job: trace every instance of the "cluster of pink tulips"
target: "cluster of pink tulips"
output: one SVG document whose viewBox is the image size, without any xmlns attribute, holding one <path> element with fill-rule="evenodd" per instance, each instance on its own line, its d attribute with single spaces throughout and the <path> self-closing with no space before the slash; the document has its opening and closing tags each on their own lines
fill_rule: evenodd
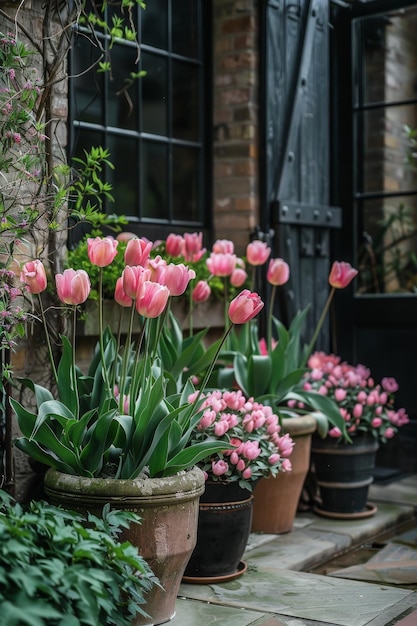
<svg viewBox="0 0 417 626">
<path fill-rule="evenodd" d="M 166 307 L 170 296 L 180 296 L 185 292 L 190 281 L 195 278 L 195 271 L 184 264 L 169 263 L 159 256 L 151 258 L 152 243 L 138 238 L 130 238 L 125 251 L 126 267 L 117 281 L 114 296 L 119 305 L 123 307 L 135 307 L 138 313 L 146 318 L 154 318 L 160 316 Z M 70 268 L 55 277 L 58 298 L 65 304 L 76 306 L 86 301 L 91 289 L 90 280 L 87 272 L 81 269 L 75 270 Z M 229 310 L 230 321 L 235 324 L 242 324 L 253 318 L 263 308 L 263 303 L 258 294 L 245 289 L 230 303 Z M 118 241 L 111 237 L 88 239 L 88 256 L 93 265 L 103 268 L 111 264 L 117 253 Z M 32 294 L 39 294 L 46 289 L 47 283 L 45 268 L 39 259 L 24 264 L 21 271 L 20 278 Z"/>
</svg>

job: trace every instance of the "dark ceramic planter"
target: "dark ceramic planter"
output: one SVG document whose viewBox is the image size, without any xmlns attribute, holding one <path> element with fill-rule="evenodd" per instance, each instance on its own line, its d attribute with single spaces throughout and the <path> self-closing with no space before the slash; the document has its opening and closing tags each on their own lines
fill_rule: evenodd
<svg viewBox="0 0 417 626">
<path fill-rule="evenodd" d="M 324 439 L 313 437 L 312 456 L 322 503 L 320 507 L 320 511 L 343 515 L 366 514 L 367 510 L 371 510 L 367 502 L 369 487 L 373 481 L 373 472 L 375 465 L 375 458 L 379 443 L 370 435 L 360 434 L 353 437 L 353 443 L 338 443 L 330 438 Z"/>
<path fill-rule="evenodd" d="M 185 581 L 190 582 L 199 582 L 199 579 L 220 579 L 225 580 L 235 577 L 243 572 L 242 559 L 247 544 L 251 529 L 253 501 L 253 495 L 247 490 L 240 488 L 237 482 L 224 483 L 207 481 L 205 492 L 201 498 L 199 508 L 197 542 L 196 546 L 185 571 Z"/>
</svg>

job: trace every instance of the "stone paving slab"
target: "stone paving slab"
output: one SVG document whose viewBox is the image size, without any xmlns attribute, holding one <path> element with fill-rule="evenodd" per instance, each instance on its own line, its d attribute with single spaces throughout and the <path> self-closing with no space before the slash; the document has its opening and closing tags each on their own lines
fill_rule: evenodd
<svg viewBox="0 0 417 626">
<path fill-rule="evenodd" d="M 180 588 L 180 596 L 208 603 L 220 605 L 224 607 L 244 609 L 265 614 L 271 614 L 278 617 L 282 616 L 315 621 L 333 626 L 365 626 L 374 619 L 409 597 L 417 595 L 407 590 L 353 581 L 338 579 L 300 572 L 276 570 L 274 572 L 248 568 L 247 574 L 227 583 L 206 585 L 198 585 L 182 584 Z M 237 624 L 242 624 L 239 617 Z M 397 614 L 401 614 L 399 607 Z"/>
<path fill-rule="evenodd" d="M 382 502 L 386 501 L 394 503 L 403 504 L 403 503 L 411 505 L 417 510 L 417 476 L 413 475 L 391 483 L 387 485 L 373 483 L 370 487 L 369 494 L 370 500 L 374 502 Z"/>
</svg>

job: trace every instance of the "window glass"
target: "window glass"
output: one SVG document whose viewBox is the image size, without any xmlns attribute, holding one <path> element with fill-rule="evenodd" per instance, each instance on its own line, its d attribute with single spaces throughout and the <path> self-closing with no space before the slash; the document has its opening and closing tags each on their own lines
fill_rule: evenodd
<svg viewBox="0 0 417 626">
<path fill-rule="evenodd" d="M 73 101 L 74 105 L 73 117 L 81 121 L 98 124 L 104 124 L 104 76 L 91 69 L 98 61 L 101 55 L 97 48 L 92 47 L 84 36 L 77 36 L 75 40 L 74 49 L 73 60 L 71 72 L 72 77 L 71 82 L 74 95 Z"/>
<path fill-rule="evenodd" d="M 173 11 L 173 20 L 172 43 L 173 52 L 177 54 L 192 57 L 196 57 L 198 52 L 198 42 L 197 38 L 198 28 L 198 3 L 193 0 L 172 0 Z"/>
<path fill-rule="evenodd" d="M 167 87 L 167 59 L 160 56 L 148 53 L 143 53 L 142 63 L 147 74 L 141 79 L 142 99 L 142 129 L 144 132 L 161 135 L 166 135 L 168 131 L 167 120 L 168 94 Z"/>
<path fill-rule="evenodd" d="M 143 217 L 165 220 L 169 219 L 168 194 L 168 173 L 167 175 L 168 155 L 167 146 L 161 143 L 144 141 L 142 148 L 142 162 L 141 166 L 142 182 L 142 190 Z"/>
<path fill-rule="evenodd" d="M 146 3 L 146 9 L 140 13 L 142 22 L 141 27 L 141 43 L 154 47 L 162 49 L 168 49 L 168 0 L 151 0 Z"/>
<path fill-rule="evenodd" d="M 417 7 L 409 7 L 385 15 L 362 18 L 354 21 L 354 34 L 356 39 L 354 128 L 355 164 L 355 186 L 359 285 L 359 293 L 380 293 L 417 292 L 417 155 L 417 83 L 416 79 L 417 55 Z"/>
<path fill-rule="evenodd" d="M 137 81 L 130 78 L 131 73 L 136 73 L 138 70 L 136 63 L 138 52 L 136 46 L 122 45 L 117 45 L 112 51 L 112 72 L 109 81 L 109 89 L 107 106 L 108 114 L 108 125 L 115 127 L 136 130 L 138 129 L 138 96 L 137 92 L 138 88 Z"/>
<path fill-rule="evenodd" d="M 199 161 L 197 150 L 192 148 L 174 147 L 173 152 L 173 215 L 175 220 L 189 220 L 198 221 L 200 216 L 198 214 L 198 182 L 200 178 L 195 168 L 195 164 Z"/>
<path fill-rule="evenodd" d="M 173 61 L 173 135 L 177 138 L 186 139 L 192 141 L 198 141 L 198 120 L 199 111 L 198 100 L 198 68 L 193 65 L 177 61 Z"/>
<path fill-rule="evenodd" d="M 138 173 L 139 169 L 138 160 L 138 144 L 137 139 L 115 135 L 109 135 L 107 141 L 107 145 L 110 152 L 110 160 L 116 169 L 109 171 L 107 179 L 112 185 L 112 194 L 116 200 L 109 205 L 109 212 L 124 215 L 133 215 L 136 213 L 138 204 Z"/>
</svg>

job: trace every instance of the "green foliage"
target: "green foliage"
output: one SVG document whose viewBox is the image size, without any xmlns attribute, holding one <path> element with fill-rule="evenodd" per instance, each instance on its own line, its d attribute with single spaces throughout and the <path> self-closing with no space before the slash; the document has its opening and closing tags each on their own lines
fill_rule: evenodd
<svg viewBox="0 0 417 626">
<path fill-rule="evenodd" d="M 42 501 L 32 503 L 27 507 L 21 506 L 0 490 L 0 612 L 2 623 L 11 626 L 80 626 L 103 625 L 128 626 L 137 612 L 146 615 L 144 606 L 146 593 L 157 581 L 148 565 L 129 542 L 119 542 L 118 536 L 122 529 L 132 523 L 139 523 L 140 519 L 133 513 L 110 510 L 109 505 L 105 506 L 102 519 L 89 514 L 88 523 L 81 515 L 55 507 Z"/>
<path fill-rule="evenodd" d="M 182 386 L 182 393 L 169 394 L 167 378 L 157 361 L 144 356 L 137 358 L 135 346 L 125 346 L 125 351 L 120 354 L 116 339 L 107 328 L 103 338 L 103 346 L 99 345 L 86 377 L 75 368 L 72 346 L 64 336 L 62 358 L 58 368 L 58 401 L 48 389 L 27 380 L 21 382 L 35 393 L 37 409 L 35 413 L 27 409 L 14 399 L 10 400 L 23 436 L 16 439 L 16 446 L 34 459 L 67 473 L 89 477 L 107 475 L 117 478 L 133 478 L 142 474 L 157 477 L 169 476 L 192 467 L 199 461 L 214 452 L 224 448 L 224 444 L 209 441 L 189 447 L 191 435 L 201 415 L 197 407 L 187 401 L 194 389 L 189 381 Z M 117 385 L 122 392 L 121 398 L 129 398 L 122 414 L 113 392 Z M 159 320 L 149 320 L 157 324 Z"/>
</svg>

